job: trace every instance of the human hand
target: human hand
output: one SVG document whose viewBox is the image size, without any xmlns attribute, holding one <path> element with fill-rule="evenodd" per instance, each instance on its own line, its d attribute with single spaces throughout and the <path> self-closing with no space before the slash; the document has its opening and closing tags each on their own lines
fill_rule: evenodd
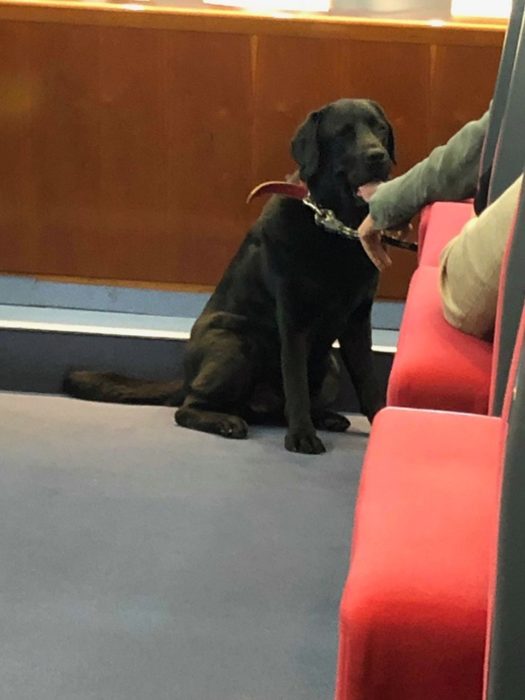
<svg viewBox="0 0 525 700">
<path fill-rule="evenodd" d="M 386 232 L 379 229 L 375 223 L 370 213 L 362 223 L 358 229 L 361 242 L 365 251 L 375 266 L 381 271 L 393 264 L 391 259 L 386 251 L 386 247 L 382 240 L 382 236 L 386 233 L 388 237 L 403 240 L 408 237 L 413 228 L 411 224 L 403 226 L 398 230 L 389 230 Z M 379 182 L 371 182 L 363 185 L 357 190 L 357 194 L 367 203 L 371 200 L 377 189 L 382 184 Z"/>
<path fill-rule="evenodd" d="M 359 226 L 358 231 L 361 243 L 368 256 L 375 266 L 381 271 L 392 265 L 392 261 L 388 254 L 382 241 L 382 233 L 377 227 L 370 213 Z"/>
</svg>

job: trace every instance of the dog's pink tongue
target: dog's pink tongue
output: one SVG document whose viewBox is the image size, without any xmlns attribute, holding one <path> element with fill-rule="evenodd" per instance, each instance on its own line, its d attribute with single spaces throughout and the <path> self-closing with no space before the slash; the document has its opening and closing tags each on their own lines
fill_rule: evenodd
<svg viewBox="0 0 525 700">
<path fill-rule="evenodd" d="M 381 183 L 380 181 L 374 181 L 372 182 L 366 183 L 361 186 L 357 189 L 357 193 L 365 202 L 369 202 L 375 192 L 377 188 Z"/>
</svg>

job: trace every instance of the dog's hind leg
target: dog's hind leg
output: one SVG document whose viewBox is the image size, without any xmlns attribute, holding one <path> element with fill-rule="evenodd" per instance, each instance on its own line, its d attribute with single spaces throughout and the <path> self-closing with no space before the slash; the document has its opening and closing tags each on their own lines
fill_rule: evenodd
<svg viewBox="0 0 525 700">
<path fill-rule="evenodd" d="M 175 420 L 178 425 L 200 431 L 217 434 L 228 438 L 241 439 L 247 437 L 248 426 L 242 415 L 253 384 L 253 358 L 243 349 L 242 344 L 236 336 L 225 331 L 214 330 L 212 341 L 198 365 L 197 372 L 189 384 L 189 389 L 183 404 L 175 413 Z"/>
</svg>

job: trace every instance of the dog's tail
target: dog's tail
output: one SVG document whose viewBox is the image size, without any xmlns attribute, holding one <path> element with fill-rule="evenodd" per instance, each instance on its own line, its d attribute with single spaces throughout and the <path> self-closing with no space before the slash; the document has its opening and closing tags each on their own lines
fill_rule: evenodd
<svg viewBox="0 0 525 700">
<path fill-rule="evenodd" d="M 176 406 L 181 404 L 185 397 L 185 392 L 182 379 L 169 382 L 163 382 L 135 379 L 109 372 L 72 371 L 64 378 L 63 389 L 65 393 L 77 398 L 94 401 L 103 402 L 150 405 L 165 405 Z"/>
</svg>

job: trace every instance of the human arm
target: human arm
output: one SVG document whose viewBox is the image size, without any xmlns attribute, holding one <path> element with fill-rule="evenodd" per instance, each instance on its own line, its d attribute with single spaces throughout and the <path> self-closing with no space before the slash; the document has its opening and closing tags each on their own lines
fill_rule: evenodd
<svg viewBox="0 0 525 700">
<path fill-rule="evenodd" d="M 434 149 L 429 156 L 414 166 L 404 174 L 378 186 L 369 203 L 371 217 L 376 227 L 380 230 L 392 228 L 405 224 L 427 204 L 434 201 L 458 201 L 474 195 L 478 180 L 481 155 L 489 118 L 489 110 L 478 120 L 469 122 L 450 138 L 448 142 Z"/>
</svg>

